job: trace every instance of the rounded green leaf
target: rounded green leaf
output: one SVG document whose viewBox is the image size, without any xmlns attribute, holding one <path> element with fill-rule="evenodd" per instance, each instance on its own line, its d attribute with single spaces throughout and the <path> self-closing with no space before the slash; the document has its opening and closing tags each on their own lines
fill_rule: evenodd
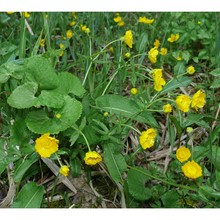
<svg viewBox="0 0 220 220">
<path fill-rule="evenodd" d="M 82 106 L 80 102 L 68 96 L 64 96 L 64 104 L 61 108 L 49 113 L 51 117 L 47 114 L 45 110 L 41 110 L 30 112 L 27 117 L 26 120 L 27 127 L 33 132 L 40 134 L 49 133 L 53 134 L 58 133 L 65 130 L 73 125 L 79 118 L 82 112 Z M 55 117 L 58 113 L 59 114 L 59 118 Z"/>
<path fill-rule="evenodd" d="M 145 185 L 148 180 L 149 182 L 149 177 L 143 173 L 147 172 L 147 170 L 142 169 L 144 168 L 138 167 L 140 168 L 131 169 L 129 170 L 127 178 L 127 183 L 129 192 L 136 200 L 143 201 L 150 199 L 151 195 L 151 189 L 146 187 Z"/>
<path fill-rule="evenodd" d="M 37 97 L 35 97 L 36 91 L 37 93 L 38 86 L 36 83 L 32 82 L 27 82 L 22 85 L 17 87 L 8 98 L 7 101 L 10 106 L 20 109 L 29 108 L 33 106 L 37 103 Z"/>
</svg>

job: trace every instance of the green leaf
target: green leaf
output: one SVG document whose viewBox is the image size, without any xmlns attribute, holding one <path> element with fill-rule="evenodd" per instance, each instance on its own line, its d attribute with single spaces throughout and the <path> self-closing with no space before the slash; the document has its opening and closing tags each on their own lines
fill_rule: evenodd
<svg viewBox="0 0 220 220">
<path fill-rule="evenodd" d="M 157 122 L 150 112 L 145 112 L 141 110 L 137 104 L 133 101 L 128 99 L 128 98 L 118 95 L 111 95 L 107 95 L 101 96 L 96 99 L 96 106 L 100 108 L 104 111 L 117 114 L 117 115 L 127 117 L 133 120 L 135 120 L 139 122 L 148 124 L 152 126 L 152 127 L 156 127 L 158 126 Z"/>
<path fill-rule="evenodd" d="M 165 208 L 175 208 L 179 207 L 178 205 L 178 201 L 179 197 L 177 192 L 175 191 L 177 190 L 171 190 L 167 192 L 161 196 L 161 199 Z"/>
<path fill-rule="evenodd" d="M 217 77 L 220 77 L 220 68 L 216 68 L 216 69 L 208 73 L 210 74 Z"/>
<path fill-rule="evenodd" d="M 149 187 L 146 187 L 146 182 L 150 180 L 150 178 L 144 173 L 148 173 L 148 171 L 140 167 L 136 167 L 135 169 L 131 169 L 128 171 L 127 178 L 127 182 L 129 193 L 137 200 L 141 201 L 145 201 L 151 198 L 151 191 Z"/>
<path fill-rule="evenodd" d="M 210 161 L 215 167 L 219 172 L 220 170 L 220 147 L 215 145 L 211 145 L 213 146 L 210 146 L 210 152 L 211 153 L 207 154 L 207 156 Z"/>
<path fill-rule="evenodd" d="M 49 59 L 39 56 L 34 56 L 27 59 L 25 65 L 24 64 L 25 70 L 25 76 L 27 81 L 36 82 L 39 86 L 40 89 L 45 89 L 45 90 L 57 88 L 59 83 L 57 75 Z"/>
<path fill-rule="evenodd" d="M 61 108 L 63 106 L 64 102 L 63 95 L 60 94 L 54 90 L 43 90 L 39 96 L 38 99 L 38 104 L 44 106 L 46 106 L 52 108 Z"/>
<path fill-rule="evenodd" d="M 61 109 L 57 109 L 53 112 L 49 113 L 53 115 L 53 117 L 49 117 L 45 110 L 41 110 L 30 112 L 27 117 L 26 120 L 27 127 L 33 132 L 40 134 L 49 133 L 53 134 L 58 133 L 65 130 L 73 125 L 79 118 L 82 112 L 82 106 L 80 102 L 68 96 L 64 96 L 64 104 Z M 60 114 L 61 116 L 59 119 L 55 117 L 56 114 Z"/>
<path fill-rule="evenodd" d="M 80 176 L 81 172 L 81 160 L 80 162 L 79 158 L 72 158 L 70 161 L 70 170 L 71 174 L 73 177 L 77 177 Z"/>
<path fill-rule="evenodd" d="M 30 167 L 33 164 L 38 160 L 38 156 L 37 153 L 34 153 L 29 157 L 24 158 L 24 159 L 18 167 L 16 167 L 14 174 L 14 180 L 15 182 L 19 182 L 21 181 L 23 176 Z"/>
<path fill-rule="evenodd" d="M 205 115 L 201 114 L 188 114 L 188 115 L 183 125 L 185 127 L 187 127 L 193 124 L 196 124 L 202 127 L 209 129 L 210 127 L 208 123 L 207 123 L 203 120 L 201 119 L 203 119 Z"/>
<path fill-rule="evenodd" d="M 15 108 L 20 109 L 29 108 L 33 106 L 37 103 L 37 97 L 35 97 L 38 87 L 36 83 L 32 82 L 27 82 L 22 85 L 17 87 L 8 98 L 7 101 L 9 105 Z"/>
<path fill-rule="evenodd" d="M 66 94 L 64 95 L 71 94 L 75 95 L 79 97 L 80 97 L 85 93 L 85 89 L 83 87 L 81 82 L 79 78 L 72 74 L 68 72 L 62 72 L 58 73 L 59 86 L 55 91 L 61 94 Z"/>
<path fill-rule="evenodd" d="M 180 77 L 178 78 L 174 78 L 169 81 L 163 88 L 159 93 L 160 95 L 165 94 L 171 91 L 172 91 L 177 88 L 181 87 L 185 87 L 187 86 L 192 82 L 190 78 L 186 77 Z"/>
<path fill-rule="evenodd" d="M 138 38 L 137 44 L 136 48 L 137 46 L 137 50 L 139 53 L 145 50 L 148 43 L 148 34 L 146 33 L 142 33 Z"/>
<path fill-rule="evenodd" d="M 40 208 L 41 206 L 42 201 L 44 193 L 44 187 L 35 183 L 36 182 L 30 182 L 25 185 L 24 186 L 18 194 L 17 197 L 12 205 L 12 208 Z"/>
<path fill-rule="evenodd" d="M 116 183 L 121 182 L 123 182 L 122 175 L 123 172 L 126 171 L 127 167 L 127 165 L 123 156 L 120 154 L 119 153 L 115 154 L 113 146 L 110 144 L 108 144 L 104 146 L 104 161 L 112 178 Z"/>
<path fill-rule="evenodd" d="M 220 88 L 220 78 L 216 78 L 218 79 L 215 79 L 213 83 L 211 84 L 210 88 L 215 88 L 213 89 L 218 88 Z"/>
</svg>

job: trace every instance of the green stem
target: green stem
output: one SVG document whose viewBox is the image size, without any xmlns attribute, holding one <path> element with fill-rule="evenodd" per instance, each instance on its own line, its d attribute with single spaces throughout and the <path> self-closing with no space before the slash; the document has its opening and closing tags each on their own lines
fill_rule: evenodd
<svg viewBox="0 0 220 220">
<path fill-rule="evenodd" d="M 75 127 L 76 126 L 71 126 L 82 135 L 85 141 L 89 151 L 91 151 L 91 148 L 90 147 L 87 139 L 83 132 Z"/>
<path fill-rule="evenodd" d="M 113 74 L 111 79 L 109 81 L 102 94 L 102 97 L 104 95 L 111 84 L 115 77 L 118 73 L 118 72 L 121 67 L 122 52 L 122 46 L 121 48 L 120 55 L 118 68 L 117 69 L 114 74 Z"/>
<path fill-rule="evenodd" d="M 91 67 L 93 63 L 107 47 L 113 43 L 114 43 L 120 40 L 121 39 L 117 39 L 117 40 L 112 41 L 109 43 L 104 47 L 103 48 L 97 55 L 98 56 L 96 56 L 92 59 L 88 68 L 86 72 L 85 77 L 82 84 L 84 86 L 86 81 Z"/>
<path fill-rule="evenodd" d="M 26 40 L 26 29 L 25 22 L 25 18 L 21 12 L 20 30 L 21 28 L 20 38 L 19 53 L 19 57 L 20 59 L 25 57 Z"/>
<path fill-rule="evenodd" d="M 191 187 L 180 184 L 174 183 L 160 178 L 144 172 L 140 170 L 136 169 L 138 168 L 132 167 L 128 165 L 128 168 L 132 169 L 143 174 L 144 175 L 149 177 L 153 179 L 155 179 L 162 182 L 176 187 L 186 189 L 188 190 L 195 191 L 196 193 L 197 189 L 191 188 Z"/>
</svg>

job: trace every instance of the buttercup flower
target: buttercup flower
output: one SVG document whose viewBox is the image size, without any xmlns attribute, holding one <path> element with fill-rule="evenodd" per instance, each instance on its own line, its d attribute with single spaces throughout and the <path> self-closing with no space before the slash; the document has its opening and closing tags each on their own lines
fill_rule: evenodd
<svg viewBox="0 0 220 220">
<path fill-rule="evenodd" d="M 119 13 L 117 13 L 115 19 L 114 17 L 114 21 L 119 25 L 117 26 L 124 26 L 125 23 L 124 22 L 122 18 Z"/>
<path fill-rule="evenodd" d="M 144 16 L 145 17 L 139 17 L 138 23 L 139 21 L 139 23 L 152 24 L 154 21 L 154 19 L 148 19 Z"/>
<path fill-rule="evenodd" d="M 172 111 L 172 107 L 169 103 L 163 106 L 163 111 L 166 113 L 171 113 Z"/>
<path fill-rule="evenodd" d="M 133 31 L 130 30 L 126 31 L 125 35 L 120 39 L 122 40 L 126 43 L 128 47 L 132 48 L 133 41 L 133 37 L 132 32 Z"/>
<path fill-rule="evenodd" d="M 160 42 L 157 38 L 154 42 L 154 47 L 158 49 L 160 45 Z"/>
<path fill-rule="evenodd" d="M 189 178 L 194 179 L 198 178 L 202 176 L 202 169 L 200 165 L 193 160 L 192 161 L 188 161 L 187 163 L 182 166 L 182 170 L 185 176 Z"/>
<path fill-rule="evenodd" d="M 73 35 L 73 32 L 71 30 L 67 30 L 66 35 L 69 40 Z"/>
<path fill-rule="evenodd" d="M 130 92 L 132 95 L 136 95 L 138 92 L 137 88 L 132 88 L 130 91 Z"/>
<path fill-rule="evenodd" d="M 52 137 L 51 138 L 49 133 L 45 133 L 47 134 L 40 135 L 42 136 L 38 138 L 35 141 L 35 149 L 37 153 L 39 153 L 40 156 L 44 158 L 47 158 L 51 156 L 51 154 L 56 153 L 54 152 L 58 151 L 58 146 L 59 140 L 56 139 Z"/>
<path fill-rule="evenodd" d="M 60 167 L 62 168 L 59 169 L 59 173 L 63 175 L 64 176 L 68 176 L 70 170 L 68 166 L 64 165 Z"/>
<path fill-rule="evenodd" d="M 63 56 L 64 54 L 64 50 L 60 52 L 59 56 Z M 64 44 L 61 44 L 59 45 L 60 49 L 64 48 Z"/>
<path fill-rule="evenodd" d="M 141 146 L 144 150 L 153 146 L 155 142 L 156 134 L 156 130 L 152 128 L 148 129 L 148 130 L 141 133 L 140 140 L 140 144 Z"/>
<path fill-rule="evenodd" d="M 148 53 L 148 58 L 150 59 L 151 63 L 156 63 L 157 61 L 157 56 L 159 52 L 156 47 L 152 48 Z"/>
<path fill-rule="evenodd" d="M 191 100 L 189 96 L 185 95 L 182 94 L 182 95 L 177 96 L 176 101 L 175 99 L 176 106 L 177 104 L 178 109 L 184 112 L 188 112 L 189 111 L 190 103 L 191 105 Z"/>
<path fill-rule="evenodd" d="M 40 44 L 41 47 L 44 47 L 45 45 L 45 39 L 41 39 Z"/>
<path fill-rule="evenodd" d="M 164 78 L 163 77 L 162 73 L 162 69 L 154 69 L 153 72 L 152 76 L 154 80 L 154 89 L 157 91 L 161 91 L 162 89 L 162 85 L 163 87 L 166 83 Z"/>
<path fill-rule="evenodd" d="M 206 102 L 205 99 L 206 96 L 205 93 L 204 93 L 200 90 L 199 90 L 193 95 L 192 100 L 191 107 L 195 109 L 197 112 L 199 108 L 203 108 Z"/>
<path fill-rule="evenodd" d="M 183 146 L 179 148 L 178 148 L 176 152 L 176 156 L 179 161 L 182 162 L 183 162 L 189 159 L 191 155 L 191 153 L 189 149 L 184 146 Z"/>
<path fill-rule="evenodd" d="M 30 13 L 26 12 L 24 12 L 22 13 L 25 18 L 29 18 L 30 17 Z"/>
<path fill-rule="evenodd" d="M 167 48 L 161 48 L 160 53 L 162 55 L 166 55 L 168 51 Z"/>
<path fill-rule="evenodd" d="M 76 21 L 73 20 L 73 21 L 68 25 L 73 26 L 76 24 Z"/>
<path fill-rule="evenodd" d="M 179 34 L 171 34 L 171 35 L 168 39 L 168 41 L 172 43 L 173 42 L 177 41 L 179 38 L 180 37 Z"/>
<path fill-rule="evenodd" d="M 187 69 L 187 73 L 191 74 L 191 75 L 195 73 L 195 68 L 193 66 L 189 66 Z"/>
<path fill-rule="evenodd" d="M 81 23 L 80 27 L 82 31 L 86 33 L 90 33 L 90 29 L 85 25 L 82 25 Z"/>
<path fill-rule="evenodd" d="M 95 165 L 103 160 L 102 159 L 102 158 L 100 154 L 95 151 L 91 151 L 87 152 L 84 159 L 85 163 L 85 164 L 90 165 Z"/>
</svg>

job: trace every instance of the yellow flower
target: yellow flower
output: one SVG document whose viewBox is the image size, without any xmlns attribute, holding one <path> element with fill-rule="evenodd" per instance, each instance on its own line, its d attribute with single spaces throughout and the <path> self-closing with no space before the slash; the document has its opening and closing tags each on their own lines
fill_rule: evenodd
<svg viewBox="0 0 220 220">
<path fill-rule="evenodd" d="M 156 47 L 152 48 L 148 53 L 148 58 L 150 59 L 151 63 L 156 63 L 157 61 L 157 57 L 159 52 Z"/>
<path fill-rule="evenodd" d="M 130 30 L 126 31 L 125 35 L 120 39 L 122 40 L 126 43 L 128 47 L 132 48 L 133 41 L 133 37 L 132 32 L 133 31 Z"/>
<path fill-rule="evenodd" d="M 152 76 L 154 80 L 154 89 L 157 91 L 161 91 L 162 89 L 162 85 L 163 87 L 166 83 L 165 79 L 163 77 L 162 73 L 162 69 L 154 69 L 153 72 Z"/>
<path fill-rule="evenodd" d="M 179 38 L 180 37 L 179 34 L 171 34 L 171 35 L 168 39 L 168 41 L 172 43 L 173 42 L 177 41 Z"/>
<path fill-rule="evenodd" d="M 87 152 L 84 159 L 85 163 L 85 164 L 90 165 L 95 165 L 103 160 L 102 159 L 102 158 L 100 154 L 95 151 L 91 151 Z"/>
<path fill-rule="evenodd" d="M 166 55 L 168 51 L 167 48 L 161 48 L 160 53 L 162 55 Z"/>
<path fill-rule="evenodd" d="M 71 30 L 67 30 L 66 35 L 69 40 L 73 35 L 73 32 Z"/>
<path fill-rule="evenodd" d="M 166 113 L 171 113 L 172 111 L 172 107 L 169 103 L 163 106 L 163 111 Z"/>
<path fill-rule="evenodd" d="M 187 163 L 182 166 L 182 170 L 185 176 L 189 178 L 194 179 L 198 178 L 202 176 L 202 169 L 200 165 L 193 160 L 192 161 L 188 161 Z"/>
<path fill-rule="evenodd" d="M 59 140 L 56 139 L 52 137 L 51 138 L 49 133 L 45 133 L 47 134 L 40 135 L 42 136 L 38 138 L 35 141 L 35 148 L 36 152 L 40 154 L 41 157 L 47 158 L 51 156 L 51 154 L 55 153 L 58 149 L 58 146 Z"/>
<path fill-rule="evenodd" d="M 10 15 L 16 12 L 5 12 Z"/>
<path fill-rule="evenodd" d="M 183 146 L 179 148 L 178 148 L 176 152 L 176 156 L 179 161 L 182 162 L 186 161 L 187 160 L 191 157 L 191 153 L 189 149 L 184 146 Z"/>
<path fill-rule="evenodd" d="M 197 112 L 198 110 L 198 108 L 203 108 L 203 107 L 205 104 L 206 103 L 205 98 L 206 97 L 205 93 L 204 93 L 200 90 L 199 90 L 193 95 L 192 100 L 191 107 L 195 109 Z"/>
<path fill-rule="evenodd" d="M 157 38 L 154 42 L 154 47 L 158 49 L 160 45 L 160 42 Z"/>
<path fill-rule="evenodd" d="M 76 21 L 73 20 L 73 21 L 68 25 L 73 26 L 76 24 Z"/>
<path fill-rule="evenodd" d="M 141 133 L 140 140 L 140 144 L 141 146 L 144 150 L 153 146 L 155 142 L 156 134 L 156 130 L 152 128 L 148 129 L 148 130 Z"/>
<path fill-rule="evenodd" d="M 138 92 L 137 88 L 132 88 L 130 91 L 130 92 L 132 95 L 136 95 Z"/>
<path fill-rule="evenodd" d="M 119 25 L 117 26 L 121 26 L 120 27 L 125 25 L 124 21 L 121 21 L 117 23 Z"/>
<path fill-rule="evenodd" d="M 80 24 L 82 25 L 80 25 L 82 31 L 86 33 L 90 33 L 90 29 L 85 25 Z"/>
<path fill-rule="evenodd" d="M 195 68 L 193 66 L 189 66 L 187 69 L 187 73 L 189 73 L 191 75 L 195 73 Z"/>
<path fill-rule="evenodd" d="M 190 103 L 191 105 L 191 100 L 189 96 L 185 95 L 182 94 L 182 95 L 177 96 L 176 100 L 175 101 L 178 108 L 180 110 L 184 112 L 188 112 L 189 111 Z"/>
<path fill-rule="evenodd" d="M 120 15 L 116 15 L 118 16 L 114 18 L 114 21 L 117 23 L 122 21 L 122 17 Z"/>
<path fill-rule="evenodd" d="M 30 17 L 30 13 L 26 12 L 24 12 L 22 13 L 25 18 L 29 18 Z"/>
<path fill-rule="evenodd" d="M 44 47 L 45 45 L 45 39 L 41 39 L 40 44 L 41 47 Z"/>
<path fill-rule="evenodd" d="M 126 54 L 125 52 L 125 56 L 128 60 L 131 56 L 131 55 L 128 51 Z"/>
<path fill-rule="evenodd" d="M 59 56 L 63 56 L 64 54 L 64 50 L 60 52 Z M 64 48 L 64 44 L 61 44 L 59 45 L 60 49 Z"/>
<path fill-rule="evenodd" d="M 59 173 L 63 175 L 64 176 L 68 176 L 70 170 L 68 166 L 64 165 L 60 167 L 62 168 L 59 169 Z"/>
<path fill-rule="evenodd" d="M 139 21 L 139 23 L 152 24 L 154 21 L 154 19 L 148 19 L 144 16 L 145 17 L 139 17 L 138 23 Z"/>
</svg>

